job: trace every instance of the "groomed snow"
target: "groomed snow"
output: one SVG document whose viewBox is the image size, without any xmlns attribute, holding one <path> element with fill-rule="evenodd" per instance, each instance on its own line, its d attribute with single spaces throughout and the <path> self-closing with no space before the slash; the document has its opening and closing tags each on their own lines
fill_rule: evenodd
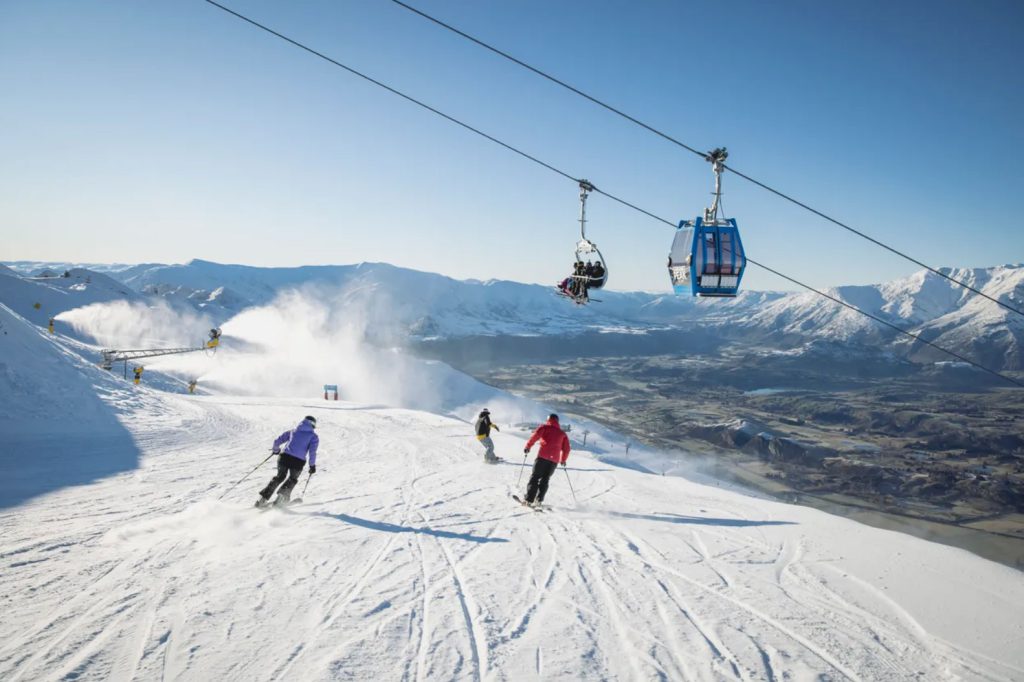
<svg viewBox="0 0 1024 682">
<path fill-rule="evenodd" d="M 571 457 L 568 471 L 579 502 L 573 503 L 565 473 L 558 471 L 547 500 L 556 510 L 541 514 L 514 506 L 506 495 L 517 479 L 522 441 L 517 435 L 497 435 L 498 448 L 512 463 L 484 466 L 466 422 L 426 413 L 320 401 L 159 397 L 160 409 L 147 401 L 125 400 L 123 418 L 142 454 L 138 468 L 93 483 L 58 490 L 0 512 L 4 617 L 0 626 L 0 678 L 7 680 L 109 679 L 226 680 L 416 679 L 585 680 L 848 679 L 858 680 L 1021 679 L 1024 674 L 1024 585 L 1020 573 L 963 552 L 801 508 L 757 500 L 712 487 L 608 466 L 581 452 Z M 319 466 L 302 505 L 287 512 L 251 509 L 257 490 L 270 475 L 269 465 L 219 501 L 217 496 L 261 459 L 272 437 L 309 411 L 318 416 L 323 446 Z"/>
</svg>

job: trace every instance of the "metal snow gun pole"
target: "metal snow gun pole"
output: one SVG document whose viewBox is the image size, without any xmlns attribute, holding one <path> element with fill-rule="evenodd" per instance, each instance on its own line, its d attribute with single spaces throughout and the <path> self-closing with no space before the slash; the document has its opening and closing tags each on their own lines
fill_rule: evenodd
<svg viewBox="0 0 1024 682">
<path fill-rule="evenodd" d="M 127 361 L 146 358 L 211 350 L 215 352 L 219 345 L 222 332 L 218 327 L 210 330 L 208 340 L 198 347 L 151 349 L 141 349 L 127 350 L 107 349 L 101 350 L 101 367 L 109 371 L 115 362 L 124 362 L 127 369 Z"/>
</svg>

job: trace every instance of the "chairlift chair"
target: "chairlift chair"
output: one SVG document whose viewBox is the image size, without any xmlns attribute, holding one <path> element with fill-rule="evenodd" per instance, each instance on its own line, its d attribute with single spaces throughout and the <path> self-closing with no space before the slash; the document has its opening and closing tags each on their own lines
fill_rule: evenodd
<svg viewBox="0 0 1024 682">
<path fill-rule="evenodd" d="M 560 286 L 558 290 L 560 294 L 569 298 L 581 306 L 591 301 L 587 292 L 591 290 L 603 288 L 608 280 L 608 265 L 596 244 L 586 237 L 586 201 L 589 193 L 596 188 L 588 181 L 584 179 L 579 181 L 580 193 L 580 219 L 581 238 L 575 245 L 573 272 L 567 279 L 570 283 L 575 283 L 574 291 L 567 291 Z M 598 277 L 575 274 L 575 264 L 588 262 L 599 264 L 604 272 Z"/>
</svg>

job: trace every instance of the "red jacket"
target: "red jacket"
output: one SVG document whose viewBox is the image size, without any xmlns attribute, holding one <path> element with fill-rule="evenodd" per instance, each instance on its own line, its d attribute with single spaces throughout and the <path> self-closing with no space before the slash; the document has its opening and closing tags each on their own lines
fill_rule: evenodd
<svg viewBox="0 0 1024 682">
<path fill-rule="evenodd" d="M 554 420 L 550 420 L 537 428 L 525 446 L 528 451 L 539 439 L 540 445 L 538 457 L 558 463 L 565 464 L 571 448 L 568 436 L 561 430 L 558 422 Z"/>
</svg>

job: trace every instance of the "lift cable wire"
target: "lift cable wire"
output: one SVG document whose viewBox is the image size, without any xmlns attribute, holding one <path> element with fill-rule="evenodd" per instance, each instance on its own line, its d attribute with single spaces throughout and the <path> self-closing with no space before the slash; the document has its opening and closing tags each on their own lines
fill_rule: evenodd
<svg viewBox="0 0 1024 682">
<path fill-rule="evenodd" d="M 692 153 L 704 158 L 706 153 L 683 143 L 636 118 L 582 91 L 568 83 L 553 76 L 451 25 L 399 0 L 391 0 L 396 4 L 478 45 L 536 74 L 645 129 L 683 148 Z"/>
<path fill-rule="evenodd" d="M 407 4 L 401 0 L 390 0 L 395 4 L 416 14 L 558 85 L 680 147 L 703 158 L 707 158 L 705 153 L 575 87 L 568 83 L 509 54 L 441 20 Z M 724 163 L 722 167 L 743 179 L 832 223 L 902 258 L 986 299 L 997 304 L 1005 309 L 1024 316 L 1024 311 L 988 295 L 967 283 L 957 279 L 827 214 Z"/>
<path fill-rule="evenodd" d="M 262 30 L 351 73 L 431 112 L 557 174 L 578 184 L 582 181 L 572 175 L 437 109 L 284 35 L 213 0 L 204 1 Z M 959 360 L 1020 387 L 1024 387 L 1024 383 L 960 355 L 842 300 L 775 270 L 748 257 L 747 261 L 794 284 L 878 322 L 912 339 L 923 343 Z M 598 188 L 594 186 L 593 191 L 675 229 L 676 224 L 641 207 Z"/>
</svg>

